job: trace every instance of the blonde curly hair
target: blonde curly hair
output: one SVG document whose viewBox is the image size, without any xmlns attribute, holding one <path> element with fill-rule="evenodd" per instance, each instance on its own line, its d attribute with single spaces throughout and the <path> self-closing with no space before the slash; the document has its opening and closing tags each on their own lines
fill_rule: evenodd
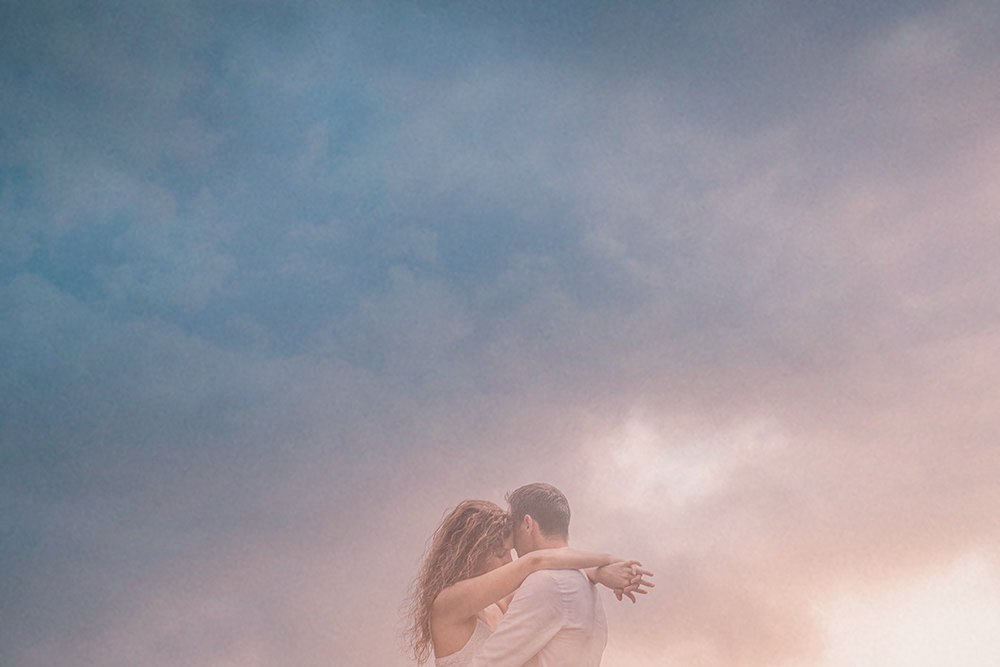
<svg viewBox="0 0 1000 667">
<path fill-rule="evenodd" d="M 407 604 L 408 627 L 406 631 L 406 638 L 413 657 L 419 665 L 427 661 L 431 654 L 431 636 L 430 625 L 432 605 L 440 592 L 456 582 L 478 575 L 489 557 L 501 551 L 508 536 L 512 533 L 513 525 L 509 514 L 490 501 L 466 500 L 453 509 L 442 521 L 433 535 L 418 575 L 412 582 Z"/>
</svg>

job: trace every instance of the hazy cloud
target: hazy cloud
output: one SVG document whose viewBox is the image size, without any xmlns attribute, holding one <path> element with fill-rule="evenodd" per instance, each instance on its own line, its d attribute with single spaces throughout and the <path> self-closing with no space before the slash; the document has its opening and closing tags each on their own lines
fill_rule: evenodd
<svg viewBox="0 0 1000 667">
<path fill-rule="evenodd" d="M 0 598 L 0 662 L 12 665 L 400 665 L 398 608 L 427 539 L 446 508 L 469 496 L 497 500 L 518 484 L 545 479 L 565 490 L 574 508 L 573 543 L 641 559 L 657 573 L 658 588 L 634 608 L 609 601 L 608 667 L 659 665 L 987 665 L 996 660 L 998 454 L 996 196 L 998 129 L 996 10 L 975 1 L 882 8 L 850 2 L 802 9 L 769 2 L 743 6 L 583 2 L 353 6 L 303 2 L 8 4 L 0 14 L 0 383 Z M 932 641 L 969 651 L 943 655 Z"/>
</svg>

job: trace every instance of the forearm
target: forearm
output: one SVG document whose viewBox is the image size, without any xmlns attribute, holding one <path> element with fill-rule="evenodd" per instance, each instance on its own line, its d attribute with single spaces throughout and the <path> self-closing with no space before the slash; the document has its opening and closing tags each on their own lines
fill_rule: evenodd
<svg viewBox="0 0 1000 667">
<path fill-rule="evenodd" d="M 484 608 L 507 597 L 517 589 L 528 575 L 538 569 L 535 559 L 519 559 L 479 576 L 457 582 L 440 592 L 433 605 L 434 614 L 440 617 L 459 619 L 468 618 Z"/>
<path fill-rule="evenodd" d="M 536 569 L 579 569 L 594 568 L 614 563 L 621 560 L 611 555 L 566 548 L 558 549 L 544 549 L 533 552 L 526 557 L 537 557 Z"/>
</svg>

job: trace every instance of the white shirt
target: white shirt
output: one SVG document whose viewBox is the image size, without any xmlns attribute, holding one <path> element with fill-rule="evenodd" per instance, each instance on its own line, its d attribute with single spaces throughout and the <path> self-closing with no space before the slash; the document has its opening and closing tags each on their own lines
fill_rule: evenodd
<svg viewBox="0 0 1000 667">
<path fill-rule="evenodd" d="M 594 585 L 583 572 L 576 570 L 542 570 L 529 575 L 517 591 L 503 619 L 473 661 L 472 667 L 599 667 L 607 639 L 607 624 L 603 606 Z"/>
</svg>

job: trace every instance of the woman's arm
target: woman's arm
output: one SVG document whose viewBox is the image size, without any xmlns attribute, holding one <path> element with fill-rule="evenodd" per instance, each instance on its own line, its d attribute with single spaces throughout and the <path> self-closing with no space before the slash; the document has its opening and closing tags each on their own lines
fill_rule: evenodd
<svg viewBox="0 0 1000 667">
<path fill-rule="evenodd" d="M 458 582 L 442 590 L 434 601 L 432 611 L 437 620 L 460 621 L 471 617 L 484 608 L 501 600 L 515 591 L 529 574 L 542 569 L 580 569 L 610 564 L 619 560 L 608 554 L 598 554 L 565 548 L 537 550 L 487 573 Z"/>
<path fill-rule="evenodd" d="M 578 550 L 570 548 L 556 548 L 552 549 L 542 549 L 529 553 L 526 557 L 538 556 L 541 564 L 535 569 L 583 569 L 610 565 L 621 560 L 609 554 L 603 554 Z"/>
</svg>

